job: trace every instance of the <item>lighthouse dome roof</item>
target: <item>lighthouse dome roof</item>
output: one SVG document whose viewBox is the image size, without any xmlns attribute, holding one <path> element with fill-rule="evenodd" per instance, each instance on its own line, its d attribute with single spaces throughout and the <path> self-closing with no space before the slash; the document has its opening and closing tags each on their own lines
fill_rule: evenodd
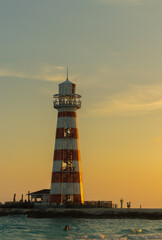
<svg viewBox="0 0 162 240">
<path fill-rule="evenodd" d="M 73 84 L 75 83 L 71 82 L 68 78 L 63 82 L 58 85 L 67 84 Z"/>
</svg>

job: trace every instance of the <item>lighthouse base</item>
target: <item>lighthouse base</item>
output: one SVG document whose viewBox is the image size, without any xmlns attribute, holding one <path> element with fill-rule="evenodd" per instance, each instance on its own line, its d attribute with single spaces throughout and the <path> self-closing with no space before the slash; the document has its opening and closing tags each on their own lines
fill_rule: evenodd
<svg viewBox="0 0 162 240">
<path fill-rule="evenodd" d="M 75 204 L 81 204 L 81 195 L 79 194 L 69 195 L 55 194 L 51 194 L 51 203 L 61 204 L 65 205 L 70 203 Z"/>
</svg>

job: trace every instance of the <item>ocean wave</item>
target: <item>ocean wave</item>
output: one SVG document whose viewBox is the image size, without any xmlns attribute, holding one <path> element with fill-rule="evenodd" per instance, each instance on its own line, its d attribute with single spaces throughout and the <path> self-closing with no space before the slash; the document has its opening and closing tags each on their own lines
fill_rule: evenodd
<svg viewBox="0 0 162 240">
<path fill-rule="evenodd" d="M 102 234 L 93 234 L 91 235 L 86 235 L 82 236 L 82 239 L 94 239 L 92 240 L 98 239 L 102 239 L 107 240 L 106 236 Z M 76 240 L 81 240 L 81 238 L 80 238 Z"/>
<path fill-rule="evenodd" d="M 100 240 L 98 239 L 102 240 L 100 239 L 107 240 L 126 240 L 129 238 L 125 237 L 118 238 L 110 237 L 106 237 L 105 235 L 101 234 L 96 234 L 98 235 L 94 234 L 92 235 L 85 235 L 79 238 L 76 239 L 79 240 L 93 240 L 91 239 L 96 240 Z"/>
<path fill-rule="evenodd" d="M 129 235 L 121 237 L 107 237 L 104 235 L 101 234 L 97 235 L 85 235 L 79 238 L 76 239 L 79 240 L 97 240 L 101 239 L 108 240 L 127 240 L 131 239 L 136 240 L 144 240 L 142 239 L 149 240 L 156 240 L 154 239 L 162 240 L 162 234 L 145 234 L 141 235 L 143 234 L 133 235 Z"/>
<path fill-rule="evenodd" d="M 76 219 L 70 218 L 66 219 L 62 218 L 53 219 L 30 219 L 23 216 L 17 216 L 5 217 L 1 218 L 0 225 L 0 239 L 11 240 L 22 240 L 20 239 L 29 240 L 29 239 L 36 240 L 51 240 L 55 239 L 60 240 L 120 240 L 144 240 L 142 239 L 151 240 L 156 240 L 154 239 L 162 240 L 162 221 L 160 220 L 151 221 L 145 220 L 138 220 L 116 219 L 112 220 L 108 219 Z M 68 224 L 70 227 L 69 231 L 64 231 L 64 226 Z"/>
<path fill-rule="evenodd" d="M 138 234 L 144 232 L 143 229 L 139 228 L 138 229 L 132 228 L 130 229 L 125 229 L 121 231 L 123 234 Z"/>
<path fill-rule="evenodd" d="M 151 240 L 156 240 L 154 239 L 162 240 L 162 234 L 147 234 L 141 235 L 143 234 L 139 235 L 128 235 L 128 239 L 132 239 L 137 240 L 144 239 L 148 240 L 146 239 Z"/>
</svg>

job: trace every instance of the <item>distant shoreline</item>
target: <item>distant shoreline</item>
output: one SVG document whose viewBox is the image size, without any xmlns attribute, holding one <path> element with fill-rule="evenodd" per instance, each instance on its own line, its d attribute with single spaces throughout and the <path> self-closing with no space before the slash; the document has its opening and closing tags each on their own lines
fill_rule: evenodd
<svg viewBox="0 0 162 240">
<path fill-rule="evenodd" d="M 0 217 L 4 216 L 25 215 L 30 218 L 66 218 L 70 217 L 77 218 L 90 218 L 111 219 L 139 219 L 158 220 L 162 220 L 162 209 L 119 209 L 97 208 L 74 208 L 76 209 L 70 208 L 29 208 L 25 209 L 19 208 L 0 208 Z"/>
</svg>

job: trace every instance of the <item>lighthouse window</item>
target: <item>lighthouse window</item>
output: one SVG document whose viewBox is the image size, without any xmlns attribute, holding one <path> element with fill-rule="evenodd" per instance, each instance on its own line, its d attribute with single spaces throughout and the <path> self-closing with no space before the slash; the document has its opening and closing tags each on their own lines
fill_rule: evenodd
<svg viewBox="0 0 162 240">
<path fill-rule="evenodd" d="M 63 203 L 66 204 L 68 202 L 74 202 L 74 196 L 72 195 L 63 195 Z"/>
<path fill-rule="evenodd" d="M 74 196 L 73 195 L 69 195 L 68 201 L 73 202 L 74 200 Z"/>
<path fill-rule="evenodd" d="M 71 128 L 65 128 L 64 131 L 64 137 L 70 137 L 71 133 Z"/>
<path fill-rule="evenodd" d="M 62 169 L 63 171 L 66 170 L 67 166 L 67 164 L 68 163 L 64 162 L 62 164 Z"/>
<path fill-rule="evenodd" d="M 72 171 L 72 161 L 70 160 L 66 160 L 68 161 L 63 161 L 62 164 L 62 171 Z"/>
</svg>

